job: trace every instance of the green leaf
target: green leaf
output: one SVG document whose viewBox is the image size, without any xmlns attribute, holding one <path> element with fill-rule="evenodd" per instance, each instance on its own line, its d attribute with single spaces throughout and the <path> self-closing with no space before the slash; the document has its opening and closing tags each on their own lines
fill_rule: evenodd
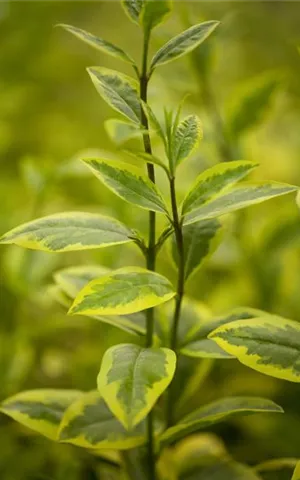
<svg viewBox="0 0 300 480">
<path fill-rule="evenodd" d="M 201 139 L 202 139 L 203 135 L 202 125 L 199 119 L 196 115 L 190 115 L 180 122 L 174 132 L 173 131 L 171 146 L 171 162 L 173 169 L 186 159 L 197 149 Z"/>
<path fill-rule="evenodd" d="M 63 442 L 70 443 L 77 446 L 92 449 L 111 449 L 124 450 L 134 448 L 145 443 L 147 438 L 145 421 L 143 422 L 130 431 L 126 430 L 123 426 L 113 415 L 107 406 L 99 392 L 93 391 L 84 394 L 67 409 L 60 424 L 59 435 L 59 440 Z M 156 434 L 162 429 L 156 421 L 155 428 Z"/>
<path fill-rule="evenodd" d="M 243 208 L 263 202 L 272 198 L 290 193 L 298 190 L 299 187 L 277 182 L 269 182 L 261 184 L 257 183 L 255 184 L 245 183 L 241 185 L 233 187 L 229 192 L 218 196 L 209 201 L 199 208 L 186 216 L 184 220 L 185 225 L 191 224 L 204 219 L 214 218 Z"/>
<path fill-rule="evenodd" d="M 120 344 L 107 350 L 103 358 L 98 378 L 98 389 L 109 407 L 114 414 L 126 429 L 130 429 L 142 421 L 152 408 L 159 397 L 164 391 L 170 383 L 174 375 L 176 364 L 176 356 L 173 351 L 165 348 L 145 348 L 132 344 Z"/>
<path fill-rule="evenodd" d="M 163 213 L 167 213 L 167 208 L 163 199 L 157 187 L 137 168 L 127 164 L 119 162 L 100 159 L 83 159 L 85 163 L 98 178 L 111 190 L 120 197 L 130 203 L 137 205 L 142 208 Z"/>
<path fill-rule="evenodd" d="M 59 291 L 52 291 L 52 295 L 57 297 L 58 301 L 69 309 L 72 303 L 71 299 L 74 300 L 77 295 L 90 281 L 108 274 L 109 269 L 98 266 L 86 266 L 71 267 L 60 270 L 53 275 Z M 145 315 L 141 313 L 134 313 L 136 314 L 117 316 L 110 316 L 106 317 L 102 316 L 92 316 L 97 320 L 103 323 L 105 323 L 127 332 L 140 335 L 146 333 L 145 320 Z"/>
<path fill-rule="evenodd" d="M 206 429 L 210 426 L 236 416 L 262 412 L 278 413 L 283 412 L 282 408 L 270 400 L 257 397 L 227 397 L 204 406 L 181 419 L 176 425 L 166 430 L 160 437 L 160 441 L 163 446 L 170 444 L 188 435 L 201 429 Z"/>
<path fill-rule="evenodd" d="M 116 71 L 101 67 L 89 67 L 87 70 L 98 92 L 105 101 L 114 109 L 135 123 L 140 124 L 141 110 L 141 106 L 138 91 L 138 85 L 133 79 Z"/>
<path fill-rule="evenodd" d="M 136 23 L 139 23 L 139 20 L 141 12 L 145 2 L 145 0 L 122 0 L 122 5 L 126 13 L 130 19 Z"/>
<path fill-rule="evenodd" d="M 92 34 L 88 32 L 73 26 L 64 24 L 60 24 L 57 26 L 61 27 L 89 45 L 101 51 L 130 64 L 135 65 L 134 60 L 125 52 L 120 48 L 107 41 Z"/>
<path fill-rule="evenodd" d="M 124 315 L 133 313 L 153 307 L 163 303 L 174 297 L 175 293 L 171 284 L 166 278 L 158 274 L 139 267 L 126 267 L 115 271 L 91 282 L 78 294 L 69 312 L 71 314 L 94 315 Z"/>
<path fill-rule="evenodd" d="M 197 271 L 203 259 L 214 251 L 218 244 L 218 232 L 221 226 L 220 222 L 215 219 L 210 220 L 205 220 L 191 225 L 187 225 L 183 227 L 185 269 L 185 279 L 187 280 L 191 275 Z M 172 256 L 177 266 L 178 264 L 178 252 L 175 237 L 173 234 L 172 241 Z"/>
<path fill-rule="evenodd" d="M 292 480 L 300 480 L 300 461 L 299 461 L 296 466 L 292 477 Z"/>
<path fill-rule="evenodd" d="M 231 186 L 247 175 L 258 165 L 253 162 L 245 161 L 233 161 L 231 162 L 218 164 L 213 167 L 206 170 L 198 176 L 195 183 L 187 194 L 183 202 L 182 213 L 185 214 L 192 212 L 212 200 Z"/>
<path fill-rule="evenodd" d="M 143 7 L 140 14 L 140 23 L 142 24 L 145 31 L 148 32 L 161 23 L 162 23 L 168 13 L 171 11 L 172 3 L 170 0 L 145 0 Z"/>
<path fill-rule="evenodd" d="M 279 79 L 274 77 L 274 74 L 267 73 L 245 84 L 240 91 L 234 91 L 234 99 L 228 113 L 227 124 L 230 135 L 237 138 L 247 130 L 253 127 L 262 120 L 265 114 L 270 107 L 272 98 L 279 84 Z"/>
<path fill-rule="evenodd" d="M 127 122 L 119 119 L 112 118 L 104 121 L 104 126 L 108 135 L 112 141 L 119 145 L 124 143 L 133 138 L 139 137 L 147 130 L 143 130 L 139 125 Z"/>
<path fill-rule="evenodd" d="M 186 54 L 194 49 L 202 43 L 215 29 L 220 23 L 216 21 L 208 21 L 191 27 L 185 31 L 170 40 L 161 48 L 158 51 L 154 56 L 151 63 L 151 70 L 160 65 L 165 64 Z"/>
<path fill-rule="evenodd" d="M 68 406 L 81 396 L 83 393 L 75 390 L 64 390 L 40 389 L 38 390 L 24 391 L 13 396 L 7 399 L 1 404 L 0 411 L 25 426 L 53 440 L 57 440 L 58 428 L 64 413 Z"/>
<path fill-rule="evenodd" d="M 284 474 L 286 470 L 294 470 L 297 464 L 297 459 L 295 458 L 276 458 L 278 459 L 274 459 L 268 460 L 259 464 L 255 466 L 255 471 L 259 473 L 274 473 L 275 476 L 276 474 L 276 479 L 280 474 L 280 479 L 281 477 L 280 473 Z M 273 474 L 272 477 L 273 479 Z"/>
<path fill-rule="evenodd" d="M 221 326 L 238 319 L 246 319 L 258 317 L 266 313 L 262 311 L 255 309 L 241 307 L 236 309 L 223 316 L 217 317 L 204 321 L 199 325 L 197 330 L 189 341 L 184 343 L 180 353 L 188 357 L 201 358 L 216 358 L 214 359 L 222 358 L 235 358 L 224 350 L 211 339 L 207 338 L 209 334 Z"/>
<path fill-rule="evenodd" d="M 296 322 L 272 315 L 248 320 L 238 320 L 224 325 L 218 328 L 208 336 L 228 353 L 236 357 L 240 362 L 253 369 L 268 375 L 293 382 L 300 382 L 300 324 Z"/>
<path fill-rule="evenodd" d="M 0 237 L 0 243 L 5 244 L 15 244 L 27 248 L 52 252 L 61 252 L 82 250 L 107 247 L 108 246 L 126 243 L 133 241 L 133 232 L 123 224 L 116 220 L 102 215 L 80 212 L 67 212 L 48 216 L 37 219 L 17 227 Z"/>
</svg>

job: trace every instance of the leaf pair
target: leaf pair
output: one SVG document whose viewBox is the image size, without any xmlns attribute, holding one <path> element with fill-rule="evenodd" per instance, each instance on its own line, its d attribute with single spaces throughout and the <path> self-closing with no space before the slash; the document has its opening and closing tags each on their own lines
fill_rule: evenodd
<svg viewBox="0 0 300 480">
<path fill-rule="evenodd" d="M 182 207 L 182 213 L 185 225 L 192 224 L 201 220 L 214 218 L 251 205 L 259 203 L 274 197 L 286 194 L 290 192 L 296 191 L 299 187 L 275 182 L 270 182 L 262 184 L 243 184 L 236 186 L 234 184 L 244 177 L 258 165 L 254 163 L 245 161 L 235 161 L 227 163 L 219 164 L 207 170 L 203 173 L 199 175 L 194 185 L 185 197 Z"/>
</svg>

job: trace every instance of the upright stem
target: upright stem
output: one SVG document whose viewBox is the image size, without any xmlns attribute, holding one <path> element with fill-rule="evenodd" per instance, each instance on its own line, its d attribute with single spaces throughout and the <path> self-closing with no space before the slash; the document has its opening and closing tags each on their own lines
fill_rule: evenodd
<svg viewBox="0 0 300 480">
<path fill-rule="evenodd" d="M 175 177 L 170 177 L 170 191 L 172 210 L 174 232 L 177 246 L 178 260 L 178 269 L 177 292 L 175 308 L 174 313 L 171 333 L 170 346 L 172 350 L 176 351 L 177 347 L 177 338 L 179 322 L 181 313 L 181 309 L 184 292 L 185 276 L 185 271 L 184 245 L 182 228 L 182 224 L 179 218 L 178 210 L 175 187 Z M 173 403 L 174 405 L 173 393 L 174 383 L 171 383 L 168 391 L 167 412 L 167 425 L 170 426 L 174 423 L 173 412 Z"/>
<path fill-rule="evenodd" d="M 148 245 L 146 258 L 147 270 L 155 271 L 156 251 L 155 247 L 156 241 L 156 217 L 155 212 L 149 211 L 149 222 Z M 156 475 L 155 470 L 154 434 L 153 423 L 153 414 L 151 411 L 147 418 L 147 435 L 148 439 L 147 448 L 147 459 L 148 467 L 147 471 L 149 480 L 155 480 Z M 140 79 L 140 97 L 143 102 L 147 103 L 147 94 L 149 78 L 147 71 L 148 49 L 149 49 L 150 31 L 146 31 L 144 34 L 143 55 L 142 62 L 142 69 Z M 146 310 L 146 347 L 151 347 L 153 342 L 154 320 L 154 308 Z M 141 109 L 141 122 L 145 130 L 143 137 L 144 149 L 146 153 L 152 154 L 151 141 L 148 131 L 148 120 L 143 109 Z M 155 184 L 155 173 L 154 166 L 148 163 L 147 165 L 148 177 Z"/>
</svg>

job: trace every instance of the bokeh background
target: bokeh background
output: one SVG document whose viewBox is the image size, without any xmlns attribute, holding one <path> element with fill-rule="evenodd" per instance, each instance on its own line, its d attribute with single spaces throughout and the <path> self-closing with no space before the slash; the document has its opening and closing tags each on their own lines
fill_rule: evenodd
<svg viewBox="0 0 300 480">
<path fill-rule="evenodd" d="M 87 66 L 102 65 L 129 73 L 127 67 L 91 49 L 54 25 L 68 23 L 95 33 L 129 51 L 138 62 L 141 55 L 141 35 L 138 28 L 129 22 L 117 1 L 35 1 L 1 1 L 0 10 L 0 234 L 34 217 L 66 210 L 83 210 L 109 214 L 144 232 L 147 228 L 147 216 L 144 211 L 123 203 L 80 166 L 78 159 L 88 151 L 99 150 L 108 157 L 122 157 L 106 121 L 115 116 L 97 94 L 85 70 Z M 152 108 L 160 115 L 163 105 L 175 108 L 184 95 L 189 93 L 183 111 L 199 114 L 203 124 L 204 139 L 199 150 L 188 163 L 181 166 L 177 195 L 182 196 L 197 174 L 217 162 L 241 159 L 258 161 L 261 165 L 253 176 L 257 180 L 271 179 L 300 185 L 300 56 L 297 48 L 300 43 L 300 2 L 215 2 L 175 2 L 174 13 L 165 25 L 156 29 L 152 41 L 153 52 L 172 36 L 194 23 L 214 19 L 222 21 L 218 31 L 193 54 L 158 70 L 153 77 L 149 97 Z M 53 271 L 64 266 L 96 263 L 114 267 L 144 263 L 135 247 L 125 246 L 84 253 L 46 254 L 5 246 L 0 249 L 0 399 L 22 390 L 43 387 L 93 389 L 103 353 L 110 346 L 119 341 L 130 341 L 130 335 L 83 317 L 67 317 L 64 308 L 58 305 L 49 293 Z M 300 220 L 295 198 L 288 196 L 254 207 L 225 219 L 222 244 L 187 285 L 187 294 L 211 308 L 212 315 L 223 313 L 237 306 L 250 306 L 274 312 L 295 320 L 300 320 Z M 200 386 L 194 385 L 187 410 L 224 395 L 249 394 L 270 397 L 285 408 L 285 416 L 258 415 L 222 425 L 212 430 L 224 441 L 229 452 L 238 460 L 252 465 L 276 457 L 300 457 L 300 386 L 261 375 L 233 361 L 216 361 L 211 367 L 210 374 Z M 74 447 L 59 445 L 37 436 L 1 415 L 0 420 L 0 477 L 5 480 L 44 479 L 99 479 L 94 457 Z M 174 280 L 175 272 L 166 246 L 159 258 L 158 270 Z M 182 391 L 199 367 L 199 361 L 188 360 L 182 367 L 185 374 L 180 380 Z M 279 479 L 289 479 L 292 472 L 288 468 Z M 139 140 L 130 140 L 125 146 L 139 146 Z M 159 178 L 160 188 L 165 189 L 164 180 Z"/>
</svg>

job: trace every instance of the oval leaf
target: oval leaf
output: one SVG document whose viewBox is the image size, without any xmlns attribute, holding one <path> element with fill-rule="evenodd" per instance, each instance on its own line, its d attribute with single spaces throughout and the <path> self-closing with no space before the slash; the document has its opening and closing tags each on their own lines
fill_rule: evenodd
<svg viewBox="0 0 300 480">
<path fill-rule="evenodd" d="M 114 57 L 124 61 L 130 64 L 135 65 L 134 60 L 126 53 L 120 48 L 107 41 L 92 34 L 88 32 L 73 26 L 64 24 L 60 24 L 57 26 L 61 27 L 89 45 L 97 49 Z"/>
<path fill-rule="evenodd" d="M 185 225 L 191 224 L 204 219 L 215 218 L 249 206 L 261 203 L 269 199 L 297 191 L 299 187 L 294 186 L 277 182 L 270 182 L 262 184 L 244 184 L 234 187 L 227 193 L 219 195 L 206 203 L 201 207 L 186 216 L 184 220 Z"/>
<path fill-rule="evenodd" d="M 202 124 L 199 119 L 196 115 L 190 115 L 180 122 L 177 127 L 175 132 L 173 134 L 171 148 L 171 159 L 173 167 L 174 168 L 189 157 L 198 147 L 199 143 L 203 136 Z"/>
<path fill-rule="evenodd" d="M 165 64 L 186 54 L 194 49 L 204 41 L 215 29 L 220 23 L 216 21 L 208 21 L 191 27 L 185 31 L 173 38 L 162 47 L 154 56 L 151 63 L 151 70 L 160 65 Z"/>
<path fill-rule="evenodd" d="M 220 222 L 215 219 L 210 220 L 206 220 L 190 225 L 183 226 L 184 251 L 185 267 L 185 279 L 187 280 L 191 275 L 197 271 L 203 259 L 214 251 L 218 244 L 218 232 L 221 226 Z M 178 252 L 175 237 L 173 234 L 172 241 L 172 256 L 177 266 L 178 264 Z"/>
<path fill-rule="evenodd" d="M 114 109 L 135 123 L 140 124 L 141 108 L 136 82 L 131 78 L 118 72 L 102 67 L 89 67 L 87 70 L 98 92 L 105 101 Z"/>
<path fill-rule="evenodd" d="M 212 332 L 209 337 L 228 353 L 236 357 L 240 362 L 253 369 L 268 375 L 293 382 L 300 382 L 300 324 L 296 322 L 272 315 L 248 320 L 238 320 L 224 325 Z"/>
<path fill-rule="evenodd" d="M 145 422 L 143 422 L 130 431 L 126 430 L 123 426 L 113 415 L 107 406 L 99 392 L 94 391 L 84 394 L 67 409 L 61 422 L 58 437 L 60 441 L 86 448 L 93 449 L 111 449 L 124 450 L 134 448 L 145 443 L 147 438 Z M 156 422 L 155 429 L 157 433 L 161 430 L 160 426 Z"/>
<path fill-rule="evenodd" d="M 163 303 L 171 299 L 175 294 L 172 286 L 168 280 L 163 276 L 145 269 L 136 267 L 127 267 L 114 271 L 113 273 L 92 281 L 78 294 L 69 312 L 71 314 L 94 315 L 124 315 L 133 313 L 153 307 Z"/>
<path fill-rule="evenodd" d="M 174 375 L 176 364 L 176 356 L 173 351 L 165 348 L 145 348 L 132 344 L 120 344 L 107 350 L 103 358 L 98 378 L 98 389 L 110 409 L 126 429 L 130 429 L 142 421 L 152 408 L 159 397 L 164 391 L 170 383 Z"/>
<path fill-rule="evenodd" d="M 117 220 L 102 215 L 80 212 L 68 212 L 48 216 L 26 223 L 9 231 L 0 238 L 0 243 L 7 244 L 15 244 L 27 248 L 52 252 L 61 252 L 82 250 L 106 247 L 108 246 L 127 243 L 132 241 L 133 232 Z"/>
<path fill-rule="evenodd" d="M 58 429 L 65 410 L 76 400 L 83 394 L 75 390 L 63 390 L 41 389 L 37 390 L 25 391 L 15 395 L 7 399 L 1 404 L 0 411 L 25 426 L 53 440 L 57 440 Z"/>
<path fill-rule="evenodd" d="M 278 413 L 283 412 L 282 408 L 270 400 L 257 397 L 227 397 L 204 406 L 188 415 L 182 419 L 174 426 L 168 429 L 161 435 L 160 440 L 163 445 L 167 445 L 176 441 L 188 435 L 201 429 L 210 427 L 210 426 L 235 416 L 261 412 L 269 412 Z"/>
<path fill-rule="evenodd" d="M 142 208 L 163 213 L 167 213 L 167 208 L 161 195 L 158 189 L 153 182 L 152 182 L 136 168 L 124 163 L 100 159 L 84 159 L 85 163 L 98 178 L 111 190 L 120 197 L 130 203 L 137 205 Z"/>
<path fill-rule="evenodd" d="M 213 167 L 206 170 L 198 176 L 195 183 L 183 201 L 182 212 L 184 214 L 191 212 L 212 200 L 219 194 L 220 194 L 227 188 L 233 185 L 248 174 L 258 165 L 253 162 L 245 161 L 233 161 L 226 163 L 218 164 Z"/>
</svg>

